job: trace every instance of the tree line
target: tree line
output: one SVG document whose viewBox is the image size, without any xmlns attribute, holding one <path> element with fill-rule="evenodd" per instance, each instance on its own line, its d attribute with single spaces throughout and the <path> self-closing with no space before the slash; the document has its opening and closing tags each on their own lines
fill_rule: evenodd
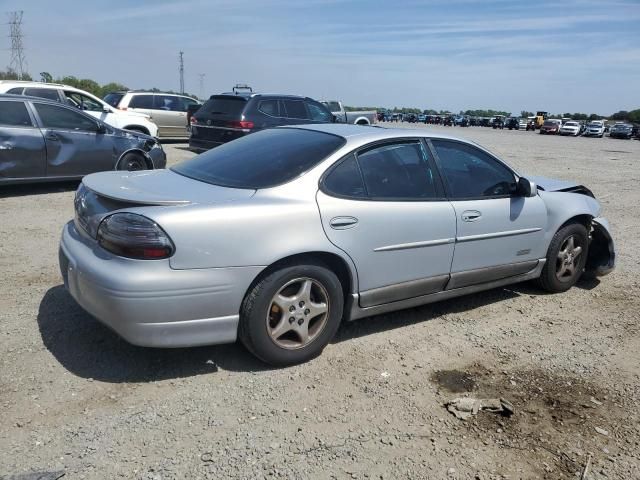
<svg viewBox="0 0 640 480">
<path fill-rule="evenodd" d="M 130 89 L 123 84 L 116 82 L 110 82 L 102 85 L 91 79 L 70 76 L 54 77 L 48 72 L 40 72 L 40 81 L 50 83 L 60 83 L 72 86 L 88 92 L 100 98 L 104 97 L 107 93 L 117 91 L 126 91 Z M 589 114 L 576 112 L 572 113 L 567 112 L 563 113 L 549 114 L 549 118 L 570 118 L 581 121 L 597 120 L 606 118 L 618 121 L 629 121 L 635 123 L 640 123 L 640 108 L 631 111 L 621 110 L 607 117 L 593 113 Z M 364 110 L 387 111 L 394 113 L 408 113 L 432 115 L 450 115 L 451 112 L 443 110 L 437 111 L 433 109 L 424 109 L 404 107 L 396 107 L 389 109 L 382 107 L 355 107 L 345 106 L 345 110 L 349 111 Z M 476 109 L 472 110 L 460 111 L 459 115 L 479 117 L 493 117 L 497 115 L 511 116 L 511 112 L 488 109 Z M 0 72 L 0 80 L 20 80 L 33 81 L 32 76 L 25 72 L 21 77 L 10 69 Z M 169 93 L 180 93 L 173 91 L 162 90 L 155 88 L 143 89 L 142 91 Z M 534 113 L 522 110 L 519 115 L 524 118 L 535 115 Z M 189 97 L 198 98 L 197 95 L 185 93 Z"/>
</svg>

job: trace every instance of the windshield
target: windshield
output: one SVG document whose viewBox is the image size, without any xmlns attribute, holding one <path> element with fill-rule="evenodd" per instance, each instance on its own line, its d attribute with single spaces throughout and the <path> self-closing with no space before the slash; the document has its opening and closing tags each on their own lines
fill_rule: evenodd
<svg viewBox="0 0 640 480">
<path fill-rule="evenodd" d="M 340 108 L 340 104 L 337 102 L 330 101 L 328 102 L 323 102 L 328 109 L 332 112 L 337 112 L 341 110 Z"/>
<path fill-rule="evenodd" d="M 580 125 L 576 122 L 567 122 L 566 121 L 565 126 L 569 126 L 573 127 L 578 126 Z"/>
<path fill-rule="evenodd" d="M 546 120 L 543 125 L 546 126 L 556 126 L 557 124 L 557 122 L 549 120 Z"/>
<path fill-rule="evenodd" d="M 122 93 L 110 93 L 105 96 L 103 100 L 108 104 L 113 107 L 117 108 L 120 101 L 123 98 L 124 94 Z"/>
<path fill-rule="evenodd" d="M 590 123 L 588 126 L 592 128 L 601 128 L 602 126 L 602 124 L 600 123 Z"/>
<path fill-rule="evenodd" d="M 345 138 L 317 131 L 291 128 L 276 128 L 261 131 L 224 144 L 189 160 L 172 167 L 173 171 L 190 178 L 211 184 L 234 188 L 258 189 L 271 187 L 285 183 L 306 172 L 339 148 L 345 144 Z"/>
</svg>

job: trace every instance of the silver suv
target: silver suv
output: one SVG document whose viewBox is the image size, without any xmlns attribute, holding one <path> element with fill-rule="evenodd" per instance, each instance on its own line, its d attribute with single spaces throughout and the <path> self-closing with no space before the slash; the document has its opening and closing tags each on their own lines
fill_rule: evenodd
<svg viewBox="0 0 640 480">
<path fill-rule="evenodd" d="M 149 115 L 151 119 L 158 127 L 158 137 L 171 138 L 189 138 L 189 132 L 187 125 L 187 112 L 189 105 L 199 104 L 198 100 L 190 97 L 176 94 L 152 92 L 130 91 L 126 92 L 111 92 L 104 97 L 104 101 L 112 106 L 121 110 L 140 112 Z"/>
</svg>

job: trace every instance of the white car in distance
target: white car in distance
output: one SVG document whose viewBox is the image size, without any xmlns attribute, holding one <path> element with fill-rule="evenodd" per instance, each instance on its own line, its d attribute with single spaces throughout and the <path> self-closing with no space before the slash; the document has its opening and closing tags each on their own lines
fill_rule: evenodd
<svg viewBox="0 0 640 480">
<path fill-rule="evenodd" d="M 604 121 L 599 120 L 595 120 L 588 123 L 584 132 L 583 136 L 590 137 L 598 137 L 602 138 L 605 132 L 605 128 Z"/>
<path fill-rule="evenodd" d="M 559 134 L 564 135 L 579 136 L 580 132 L 580 123 L 576 121 L 567 121 L 560 127 Z"/>
<path fill-rule="evenodd" d="M 114 127 L 127 130 L 137 131 L 154 137 L 158 137 L 158 126 L 151 121 L 149 115 L 135 112 L 123 111 L 112 107 L 102 100 L 87 92 L 71 86 L 61 84 L 25 81 L 11 81 L 1 80 L 0 85 L 0 93 L 33 96 L 47 99 L 74 106 L 103 122 Z"/>
</svg>

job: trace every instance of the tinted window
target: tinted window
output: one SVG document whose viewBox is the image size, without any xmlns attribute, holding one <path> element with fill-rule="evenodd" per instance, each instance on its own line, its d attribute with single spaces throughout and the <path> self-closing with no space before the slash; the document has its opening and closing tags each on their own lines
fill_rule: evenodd
<svg viewBox="0 0 640 480">
<path fill-rule="evenodd" d="M 358 161 L 363 174 L 368 195 L 373 198 L 390 199 L 408 199 L 433 198 L 441 196 L 437 190 L 437 181 L 430 166 L 426 152 L 420 142 L 390 144 L 375 147 L 358 154 Z"/>
<path fill-rule="evenodd" d="M 362 198 L 366 197 L 366 191 L 364 185 L 363 179 L 354 154 L 351 154 L 329 173 L 329 174 L 324 180 L 323 184 L 328 193 L 335 194 L 339 196 L 358 198 Z"/>
<path fill-rule="evenodd" d="M 129 103 L 128 108 L 152 109 L 153 105 L 153 95 L 134 95 L 131 99 Z"/>
<path fill-rule="evenodd" d="M 86 111 L 94 111 L 103 112 L 103 105 L 97 101 L 83 94 L 76 92 L 64 91 L 64 93 L 68 103 L 69 104 L 76 107 Z"/>
<path fill-rule="evenodd" d="M 326 108 L 319 104 L 312 102 L 307 102 L 307 105 L 309 112 L 311 120 L 318 122 L 325 123 L 329 123 L 333 121 L 333 116 Z"/>
<path fill-rule="evenodd" d="M 114 107 L 118 107 L 118 105 L 120 101 L 124 96 L 124 94 L 120 93 L 110 93 L 105 96 L 103 100 L 108 104 Z"/>
<path fill-rule="evenodd" d="M 182 108 L 181 112 L 182 111 L 186 112 L 189 108 L 189 106 L 194 105 L 200 105 L 198 104 L 200 103 L 193 99 L 186 97 L 179 97 L 179 101 L 181 102 Z"/>
<path fill-rule="evenodd" d="M 278 105 L 278 100 L 264 100 L 259 103 L 259 111 L 267 115 L 271 116 L 276 117 L 280 116 Z"/>
<path fill-rule="evenodd" d="M 512 172 L 505 166 L 484 152 L 474 147 L 461 143 L 438 140 L 432 140 L 440 161 L 441 167 L 453 198 L 459 199 L 468 198 L 491 197 L 510 195 L 516 188 L 515 178 Z"/>
<path fill-rule="evenodd" d="M 7 101 L 3 102 L 0 102 L 0 125 L 5 126 L 23 127 L 24 126 L 33 126 L 26 107 L 23 102 L 15 101 Z"/>
<path fill-rule="evenodd" d="M 154 95 L 153 105 L 153 109 L 157 110 L 172 111 L 183 111 L 183 105 L 180 98 L 175 96 L 167 95 Z"/>
<path fill-rule="evenodd" d="M 72 130 L 87 131 L 97 131 L 97 123 L 81 114 L 67 108 L 59 107 L 54 105 L 35 103 L 34 105 L 43 124 L 44 128 Z"/>
<path fill-rule="evenodd" d="M 224 96 L 212 96 L 199 110 L 199 114 L 216 115 L 221 115 L 233 117 L 240 117 L 246 105 L 246 99 L 242 97 Z"/>
<path fill-rule="evenodd" d="M 230 187 L 255 189 L 272 187 L 292 180 L 310 169 L 339 148 L 346 142 L 343 138 L 325 133 L 307 130 L 282 128 L 261 131 L 224 144 L 189 160 L 180 163 L 172 168 L 175 172 L 203 182 Z"/>
<path fill-rule="evenodd" d="M 24 95 L 33 96 L 37 97 L 44 98 L 56 101 L 60 101 L 60 98 L 58 94 L 57 90 L 53 89 L 41 88 L 25 88 Z"/>
<path fill-rule="evenodd" d="M 7 91 L 8 94 L 22 94 L 23 90 L 23 87 L 15 87 Z"/>
<path fill-rule="evenodd" d="M 307 112 L 305 106 L 304 101 L 300 100 L 284 100 L 284 103 L 286 111 L 286 115 L 288 118 L 299 119 L 308 119 Z"/>
</svg>

